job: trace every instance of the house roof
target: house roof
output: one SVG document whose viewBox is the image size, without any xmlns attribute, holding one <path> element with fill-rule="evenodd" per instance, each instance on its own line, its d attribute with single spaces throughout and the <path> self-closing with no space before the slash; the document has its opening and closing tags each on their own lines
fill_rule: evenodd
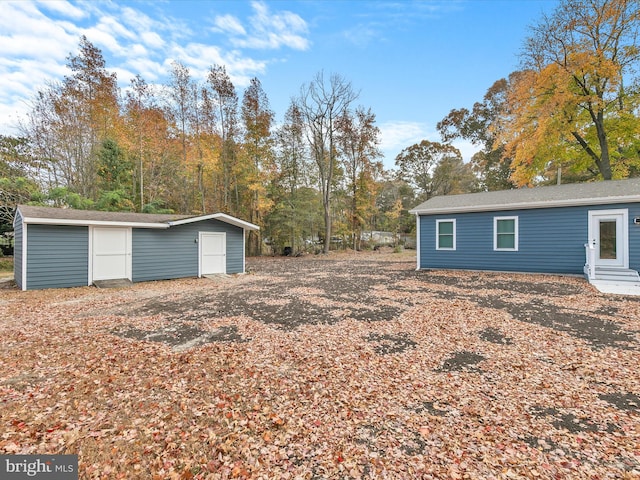
<svg viewBox="0 0 640 480">
<path fill-rule="evenodd" d="M 225 214 L 220 213 L 200 216 L 196 216 L 169 214 L 154 214 L 123 212 L 111 212 L 57 208 L 25 205 L 18 205 L 17 208 L 25 224 L 45 224 L 91 226 L 124 226 L 140 228 L 152 228 L 165 229 L 175 225 L 190 223 L 211 219 L 216 219 L 249 230 L 259 230 L 258 226 Z"/>
<path fill-rule="evenodd" d="M 584 205 L 596 205 L 631 202 L 640 202 L 640 178 L 633 179 L 572 184 L 475 193 L 433 197 L 409 211 L 419 215 L 508 210 L 548 208 Z"/>
</svg>

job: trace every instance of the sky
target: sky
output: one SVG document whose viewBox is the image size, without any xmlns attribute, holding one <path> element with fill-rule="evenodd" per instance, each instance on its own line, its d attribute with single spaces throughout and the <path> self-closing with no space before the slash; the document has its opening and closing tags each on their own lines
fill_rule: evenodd
<svg viewBox="0 0 640 480">
<path fill-rule="evenodd" d="M 384 167 L 393 168 L 395 157 L 405 148 L 422 140 L 441 141 L 435 125 L 454 108 L 472 108 L 494 82 L 518 69 L 521 49 L 531 27 L 546 13 L 552 13 L 559 0 L 394 0 L 216 1 L 164 0 L 114 1 L 0 0 L 0 135 L 19 135 L 18 125 L 38 91 L 69 74 L 66 57 L 77 54 L 81 35 L 101 50 L 109 70 L 115 72 L 123 92 L 138 73 L 150 84 L 166 84 L 172 63 L 177 60 L 188 67 L 194 80 L 203 81 L 211 65 L 224 65 L 241 98 L 252 77 L 259 78 L 279 124 L 291 101 L 319 73 L 341 75 L 359 94 L 355 104 L 372 110 L 380 130 Z M 455 142 L 467 161 L 476 149 L 466 142 Z"/>
</svg>

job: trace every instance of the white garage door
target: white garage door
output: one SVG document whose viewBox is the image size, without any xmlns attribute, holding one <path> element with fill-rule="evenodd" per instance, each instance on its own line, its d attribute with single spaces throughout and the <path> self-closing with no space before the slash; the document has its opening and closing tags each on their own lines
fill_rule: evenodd
<svg viewBox="0 0 640 480">
<path fill-rule="evenodd" d="M 226 234 L 222 233 L 200 232 L 200 275 L 214 274 L 219 273 L 226 273 Z"/>
<path fill-rule="evenodd" d="M 127 228 L 104 228 L 94 227 L 92 237 L 92 280 L 131 279 L 131 229 Z"/>
</svg>

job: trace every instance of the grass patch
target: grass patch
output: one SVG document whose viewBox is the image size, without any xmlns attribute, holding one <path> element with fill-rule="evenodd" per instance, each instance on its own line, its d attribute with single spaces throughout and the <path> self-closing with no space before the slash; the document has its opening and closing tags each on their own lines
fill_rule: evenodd
<svg viewBox="0 0 640 480">
<path fill-rule="evenodd" d="M 0 272 L 9 272 L 13 271 L 13 258 L 4 258 L 0 257 Z"/>
</svg>

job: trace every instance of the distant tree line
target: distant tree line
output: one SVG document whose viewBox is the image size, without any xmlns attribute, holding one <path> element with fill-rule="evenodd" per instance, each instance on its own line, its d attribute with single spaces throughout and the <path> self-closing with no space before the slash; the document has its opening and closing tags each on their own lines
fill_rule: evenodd
<svg viewBox="0 0 640 480">
<path fill-rule="evenodd" d="M 373 109 L 357 104 L 358 93 L 342 75 L 319 72 L 299 89 L 279 124 L 257 77 L 240 95 L 223 65 L 211 65 L 204 81 L 197 82 L 187 66 L 174 61 L 167 84 L 153 86 L 137 75 L 122 94 L 115 73 L 110 73 L 100 50 L 82 36 L 77 54 L 68 56 L 69 75 L 37 91 L 18 137 L 0 136 L 0 229 L 9 230 L 16 203 L 32 203 L 83 209 L 196 214 L 224 212 L 257 224 L 262 228 L 248 238 L 249 254 L 261 254 L 268 243 L 276 252 L 289 245 L 295 251 L 320 248 L 326 252 L 333 244 L 363 249 L 362 232 L 377 230 L 405 233 L 415 228 L 407 209 L 432 196 L 553 183 L 562 171 L 563 182 L 621 178 L 640 175 L 640 94 L 639 59 L 640 6 L 638 0 L 563 0 L 552 14 L 543 16 L 531 29 L 522 53 L 522 69 L 494 83 L 471 109 L 453 109 L 437 126 L 441 141 L 423 140 L 402 150 L 395 159 L 396 170 L 386 171 L 380 160 L 380 132 Z M 465 164 L 459 150 L 451 144 L 457 140 L 470 141 L 479 151 Z"/>
</svg>

